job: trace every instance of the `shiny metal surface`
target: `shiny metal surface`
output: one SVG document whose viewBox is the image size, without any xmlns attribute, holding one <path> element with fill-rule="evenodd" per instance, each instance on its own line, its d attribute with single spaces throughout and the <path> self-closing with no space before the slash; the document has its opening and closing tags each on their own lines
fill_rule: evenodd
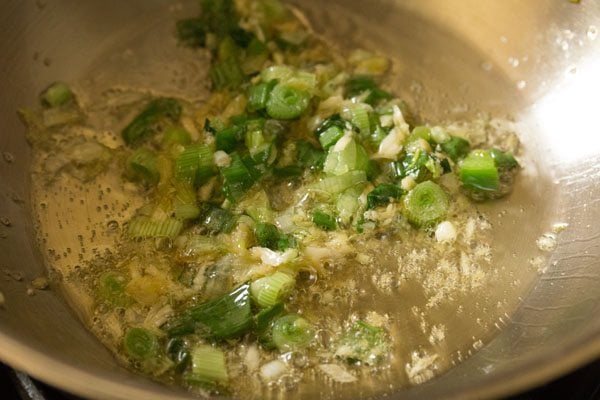
<svg viewBox="0 0 600 400">
<path fill-rule="evenodd" d="M 498 232 L 498 245 L 507 253 L 499 260 L 518 283 L 506 296 L 521 304 L 515 312 L 498 322 L 501 330 L 489 344 L 452 370 L 426 384 L 397 393 L 396 399 L 467 399 L 499 397 L 540 383 L 600 356 L 600 216 L 600 133 L 597 126 L 600 68 L 600 3 L 590 0 L 575 5 L 566 0 L 505 1 L 451 0 L 414 0 L 332 1 L 296 0 L 296 4 L 314 21 L 315 29 L 333 41 L 375 49 L 398 58 L 393 80 L 400 94 L 416 106 L 424 119 L 434 121 L 472 116 L 480 112 L 512 117 L 524 145 L 523 159 L 526 167 Z M 143 77 L 153 75 L 106 65 L 108 59 L 140 41 L 153 39 L 151 32 L 170 38 L 172 20 L 186 11 L 168 1 L 101 1 L 49 0 L 31 1 L 5 0 L 0 18 L 0 74 L 0 218 L 0 290 L 7 300 L 0 308 L 0 358 L 42 380 L 87 397 L 125 399 L 189 398 L 187 394 L 154 383 L 120 368 L 106 349 L 86 330 L 56 290 L 27 293 L 30 280 L 44 273 L 44 259 L 35 240 L 28 193 L 28 166 L 31 156 L 14 109 L 34 102 L 37 93 L 51 80 L 76 81 L 94 76 L 97 84 L 117 80 L 139 85 L 152 84 Z M 558 221 L 570 224 L 560 235 L 558 246 L 539 275 L 531 269 L 527 251 L 522 250 Z M 139 65 L 160 69 L 152 51 L 143 53 Z"/>
</svg>

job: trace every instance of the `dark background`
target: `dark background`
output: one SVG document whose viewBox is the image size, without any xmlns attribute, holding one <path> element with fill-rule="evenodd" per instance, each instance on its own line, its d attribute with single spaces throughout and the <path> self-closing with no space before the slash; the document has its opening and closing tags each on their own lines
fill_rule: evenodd
<svg viewBox="0 0 600 400">
<path fill-rule="evenodd" d="M 600 400 L 600 359 L 588 365 L 583 367 L 568 375 L 535 389 L 503 400 Z M 76 397 L 57 390 L 31 379 L 24 374 L 18 373 L 0 362 L 0 399 L 5 400 L 82 400 Z"/>
</svg>

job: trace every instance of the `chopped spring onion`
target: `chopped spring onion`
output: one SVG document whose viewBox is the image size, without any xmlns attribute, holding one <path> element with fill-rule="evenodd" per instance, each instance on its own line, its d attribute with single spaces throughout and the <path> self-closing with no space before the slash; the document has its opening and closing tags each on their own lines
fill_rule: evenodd
<svg viewBox="0 0 600 400">
<path fill-rule="evenodd" d="M 282 271 L 278 271 L 271 275 L 258 279 L 251 283 L 250 290 L 253 299 L 258 306 L 264 308 L 271 307 L 278 303 L 282 302 L 285 298 L 289 294 L 295 283 L 295 278 L 290 274 Z"/>
<path fill-rule="evenodd" d="M 40 100 L 42 105 L 50 107 L 57 107 L 62 106 L 72 101 L 74 98 L 73 92 L 71 90 L 68 85 L 63 82 L 54 82 L 43 91 L 40 95 Z"/>
<path fill-rule="evenodd" d="M 207 28 L 204 22 L 201 18 L 190 18 L 186 19 L 178 20 L 176 24 L 177 37 L 182 44 L 191 47 L 201 47 L 205 45 Z"/>
<path fill-rule="evenodd" d="M 392 199 L 398 200 L 403 194 L 403 190 L 399 187 L 393 184 L 380 184 L 367 195 L 367 208 L 372 209 L 384 205 L 388 204 Z"/>
<path fill-rule="evenodd" d="M 317 226 L 322 229 L 327 231 L 336 229 L 337 225 L 335 217 L 318 209 L 315 209 L 312 214 L 312 222 Z"/>
<path fill-rule="evenodd" d="M 193 219 L 198 217 L 200 213 L 200 210 L 197 203 L 196 194 L 192 185 L 187 183 L 176 183 L 175 185 L 176 191 L 175 196 L 174 213 L 176 218 L 182 220 Z"/>
<path fill-rule="evenodd" d="M 311 187 L 311 189 L 326 192 L 330 194 L 336 194 L 360 183 L 368 181 L 365 171 L 351 171 L 343 175 L 326 177 L 322 179 Z"/>
<path fill-rule="evenodd" d="M 307 141 L 300 141 L 296 143 L 297 153 L 297 159 L 301 167 L 307 168 L 311 170 L 321 170 L 323 166 L 326 155 L 323 151 L 315 147 Z"/>
<path fill-rule="evenodd" d="M 246 129 L 244 125 L 235 124 L 230 127 L 223 129 L 218 131 L 215 136 L 216 148 L 218 150 L 222 150 L 228 153 L 234 151 L 238 143 L 240 143 L 244 135 Z"/>
<path fill-rule="evenodd" d="M 272 144 L 265 136 L 262 126 L 265 122 L 261 120 L 249 121 L 249 127 L 246 133 L 245 140 L 245 144 L 250 154 L 255 161 L 259 163 L 263 163 L 267 162 L 271 154 Z"/>
<path fill-rule="evenodd" d="M 407 140 L 408 143 L 416 141 L 420 139 L 430 142 L 432 139 L 431 134 L 431 130 L 429 127 L 425 126 L 416 126 L 412 131 L 408 137 Z"/>
<path fill-rule="evenodd" d="M 367 138 L 371 133 L 371 119 L 369 109 L 371 108 L 363 103 L 349 104 L 343 111 L 343 116 L 349 120 L 358 130 L 362 138 Z"/>
<path fill-rule="evenodd" d="M 184 151 L 175 159 L 175 175 L 179 180 L 192 183 L 198 186 L 202 185 L 212 176 L 216 173 L 216 168 L 214 164 L 214 154 L 210 147 L 203 145 L 194 144 L 186 147 Z"/>
<path fill-rule="evenodd" d="M 250 296 L 250 285 L 244 284 L 227 294 L 191 307 L 178 314 L 161 327 L 170 337 L 186 335 L 196 332 L 209 338 L 221 340 L 239 337 L 251 329 L 253 323 Z"/>
<path fill-rule="evenodd" d="M 358 186 L 349 189 L 341 193 L 338 198 L 336 205 L 336 209 L 338 214 L 338 219 L 342 225 L 348 225 L 356 214 L 361 206 L 359 198 L 362 192 L 362 188 Z"/>
<path fill-rule="evenodd" d="M 295 165 L 289 165 L 287 166 L 274 168 L 272 172 L 276 177 L 283 178 L 292 178 L 299 177 L 303 174 L 304 170 L 301 166 Z"/>
<path fill-rule="evenodd" d="M 417 184 L 408 194 L 404 200 L 404 209 L 406 218 L 412 223 L 417 226 L 429 226 L 443 219 L 447 213 L 449 208 L 449 200 L 447 195 L 441 187 L 432 181 L 427 181 Z"/>
<path fill-rule="evenodd" d="M 379 174 L 380 174 L 382 170 L 380 164 L 375 160 L 369 160 L 367 167 L 366 173 L 369 180 L 373 180 L 376 179 Z"/>
<path fill-rule="evenodd" d="M 319 125 L 315 132 L 321 144 L 325 150 L 329 149 L 332 146 L 344 135 L 344 131 L 346 127 L 346 122 L 341 118 L 339 114 L 335 114 L 328 118 Z"/>
<path fill-rule="evenodd" d="M 340 127 L 336 126 L 332 126 L 320 134 L 319 139 L 321 144 L 325 150 L 329 149 L 332 146 L 344 135 L 344 131 Z"/>
<path fill-rule="evenodd" d="M 183 128 L 174 126 L 165 130 L 162 140 L 163 145 L 169 145 L 173 144 L 188 145 L 191 141 L 191 137 L 189 132 Z"/>
<path fill-rule="evenodd" d="M 155 220 L 145 216 L 139 216 L 134 218 L 129 222 L 128 231 L 128 236 L 131 238 L 147 238 L 168 237 L 172 238 L 177 236 L 183 229 L 183 221 L 173 218 L 168 218 L 161 220 Z"/>
<path fill-rule="evenodd" d="M 297 315 L 289 315 L 278 318 L 274 323 L 272 329 L 272 338 L 273 342 L 278 349 L 282 351 L 288 351 L 307 347 L 313 339 L 314 335 L 314 328 L 307 320 Z"/>
<path fill-rule="evenodd" d="M 229 379 L 226 363 L 225 353 L 222 351 L 209 345 L 200 344 L 191 350 L 191 370 L 186 376 L 187 380 L 192 383 L 205 384 L 225 384 Z"/>
<path fill-rule="evenodd" d="M 158 168 L 158 160 L 155 154 L 151 151 L 145 148 L 139 148 L 127 159 L 127 166 L 128 174 L 133 180 L 140 181 L 150 185 L 154 185 L 157 184 L 160 178 L 160 174 Z"/>
<path fill-rule="evenodd" d="M 193 204 L 183 203 L 179 203 L 175 205 L 175 209 L 174 213 L 176 218 L 182 220 L 194 219 L 198 217 L 200 211 L 197 205 Z"/>
<path fill-rule="evenodd" d="M 397 179 L 402 179 L 408 175 L 418 182 L 439 178 L 442 174 L 444 172 L 440 161 L 435 155 L 418 149 L 414 152 L 408 153 L 399 163 L 395 163 L 393 169 L 393 177 Z"/>
<path fill-rule="evenodd" d="M 345 137 L 335 146 L 330 149 L 324 164 L 323 171 L 328 174 L 337 175 L 342 175 L 352 171 L 366 171 L 369 166 L 369 159 L 368 154 L 364 147 L 358 143 L 353 139 L 349 139 L 348 141 L 342 149 L 338 150 L 338 146 Z"/>
<path fill-rule="evenodd" d="M 182 107 L 177 100 L 170 98 L 158 98 L 150 102 L 123 130 L 121 134 L 126 144 L 133 145 L 156 132 L 157 126 L 163 119 L 167 119 L 173 122 L 177 122 L 181 114 Z"/>
<path fill-rule="evenodd" d="M 186 369 L 189 364 L 191 360 L 191 355 L 188 346 L 187 340 L 180 337 L 176 337 L 169 340 L 166 347 L 167 353 L 169 357 L 174 363 L 174 368 L 176 372 L 182 373 Z"/>
<path fill-rule="evenodd" d="M 262 309 L 256 314 L 254 318 L 255 324 L 255 330 L 257 334 L 261 335 L 269 332 L 272 325 L 273 320 L 279 316 L 284 312 L 285 308 L 283 303 L 278 303 L 267 308 Z"/>
<path fill-rule="evenodd" d="M 281 251 L 296 245 L 295 240 L 292 236 L 284 234 L 274 225 L 269 223 L 257 223 L 255 230 L 255 236 L 259 246 L 268 248 L 272 250 Z"/>
<path fill-rule="evenodd" d="M 441 145 L 442 144 L 450 140 L 451 139 L 451 135 L 444 128 L 440 126 L 435 126 L 430 128 L 431 134 L 431 139 L 436 143 Z"/>
<path fill-rule="evenodd" d="M 441 144 L 442 150 L 455 162 L 464 157 L 470 152 L 470 143 L 466 139 L 456 136 L 452 136 L 449 140 Z"/>
<path fill-rule="evenodd" d="M 492 156 L 489 151 L 481 150 L 474 150 L 467 155 L 461 162 L 459 175 L 464 188 L 469 190 L 482 191 L 494 191 L 498 190 L 500 183 L 498 169 Z"/>
<path fill-rule="evenodd" d="M 202 12 L 201 17 L 205 22 L 207 24 L 208 32 L 214 33 L 217 37 L 221 39 L 232 31 L 238 29 L 239 29 L 238 22 L 239 17 L 236 10 L 234 0 L 201 0 L 201 6 Z"/>
<path fill-rule="evenodd" d="M 348 80 L 346 84 L 346 97 L 354 97 L 362 94 L 368 92 L 367 96 L 363 101 L 368 104 L 375 105 L 382 100 L 387 100 L 392 98 L 391 94 L 379 88 L 376 82 L 371 77 L 365 76 L 356 76 Z"/>
<path fill-rule="evenodd" d="M 248 100 L 248 106 L 247 104 L 248 111 L 253 112 L 263 110 L 266 108 L 268 100 L 273 89 L 277 83 L 277 80 L 272 80 L 268 82 L 263 82 L 256 85 L 250 87 L 247 94 Z"/>
<path fill-rule="evenodd" d="M 518 162 L 517 162 L 512 153 L 508 152 L 503 152 L 497 149 L 493 148 L 489 150 L 491 156 L 494 160 L 495 164 L 499 169 L 503 169 L 510 170 L 519 166 Z"/>
<path fill-rule="evenodd" d="M 308 92 L 279 83 L 272 90 L 266 104 L 266 109 L 269 116 L 276 119 L 286 120 L 295 119 L 301 116 L 307 109 L 310 103 L 311 96 Z"/>
<path fill-rule="evenodd" d="M 221 61 L 214 62 L 211 66 L 209 73 L 214 89 L 237 88 L 244 82 L 245 76 L 238 62 L 235 58 L 231 57 Z"/>
<path fill-rule="evenodd" d="M 131 300 L 125 291 L 127 280 L 123 275 L 113 272 L 107 272 L 100 277 L 98 286 L 97 287 L 97 297 L 104 302 L 119 307 L 124 307 L 131 303 Z"/>
<path fill-rule="evenodd" d="M 255 230 L 255 236 L 257 241 L 260 246 L 272 249 L 276 249 L 277 243 L 279 239 L 280 234 L 279 230 L 275 225 L 268 223 L 257 223 Z"/>
<path fill-rule="evenodd" d="M 206 203 L 204 203 L 200 208 L 200 223 L 209 234 L 226 233 L 231 232 L 235 225 L 237 218 L 231 211 Z"/>
<path fill-rule="evenodd" d="M 241 67 L 243 71 L 246 75 L 252 75 L 260 71 L 263 67 L 264 63 L 268 60 L 269 56 L 269 50 L 266 44 L 261 41 L 257 38 L 253 37 L 246 48 L 245 55 L 241 63 Z"/>
<path fill-rule="evenodd" d="M 291 67 L 283 65 L 275 65 L 264 69 L 261 73 L 261 78 L 263 82 L 268 82 L 274 80 L 281 82 L 287 82 L 294 76 L 294 71 Z"/>
<path fill-rule="evenodd" d="M 362 321 L 356 321 L 344 334 L 338 342 L 335 355 L 350 362 L 361 362 L 368 365 L 374 365 L 389 354 L 389 345 L 384 328 L 374 326 Z"/>
<path fill-rule="evenodd" d="M 231 156 L 231 164 L 227 167 L 221 168 L 221 174 L 223 178 L 223 191 L 225 195 L 230 201 L 237 202 L 246 192 L 259 178 L 259 172 L 254 168 L 253 161 L 250 159 L 240 157 L 238 154 L 234 153 Z"/>
<path fill-rule="evenodd" d="M 139 327 L 129 328 L 125 336 L 123 343 L 126 353 L 133 359 L 141 361 L 150 359 L 154 357 L 158 354 L 159 344 L 157 336 L 147 329 Z"/>
</svg>

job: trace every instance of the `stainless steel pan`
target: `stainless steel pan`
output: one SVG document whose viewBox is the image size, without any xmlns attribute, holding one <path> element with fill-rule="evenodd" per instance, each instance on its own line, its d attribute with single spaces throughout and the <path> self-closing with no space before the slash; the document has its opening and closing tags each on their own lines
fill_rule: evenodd
<svg viewBox="0 0 600 400">
<path fill-rule="evenodd" d="M 347 0 L 296 0 L 297 5 L 308 13 L 317 31 L 346 45 L 374 48 L 401 60 L 393 75 L 399 93 L 416 105 L 426 120 L 458 119 L 484 110 L 496 115 L 511 116 L 524 144 L 523 161 L 526 167 L 507 209 L 498 216 L 497 246 L 506 252 L 499 259 L 516 283 L 506 295 L 519 308 L 498 321 L 499 333 L 484 348 L 446 374 L 427 383 L 398 393 L 396 399 L 494 398 L 547 381 L 600 355 L 600 107 L 600 2 L 583 0 L 577 5 L 567 0 L 495 1 L 465 0 Z M 97 87 L 117 82 L 173 90 L 155 71 L 168 71 L 168 63 L 153 40 L 172 44 L 172 22 L 195 7 L 156 0 L 137 1 L 3 0 L 0 16 L 0 218 L 0 289 L 6 300 L 0 308 L 0 359 L 54 385 L 90 398 L 132 399 L 187 398 L 188 394 L 156 384 L 124 370 L 84 327 L 60 295 L 60 287 L 27 293 L 30 280 L 44 273 L 44 260 L 35 238 L 28 187 L 28 165 L 31 155 L 15 112 L 18 107 L 36 102 L 36 94 L 50 81 L 61 79 L 72 82 L 93 78 Z M 550 259 L 535 272 L 529 263 L 530 249 L 540 233 L 550 228 L 555 221 L 569 223 Z M 116 60 L 139 48 L 138 68 L 122 68 Z"/>
</svg>

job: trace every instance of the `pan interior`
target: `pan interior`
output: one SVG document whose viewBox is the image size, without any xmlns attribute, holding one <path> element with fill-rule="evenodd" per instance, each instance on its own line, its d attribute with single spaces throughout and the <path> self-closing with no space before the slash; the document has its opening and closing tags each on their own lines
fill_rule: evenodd
<svg viewBox="0 0 600 400">
<path fill-rule="evenodd" d="M 324 14 L 317 3 L 310 1 L 299 4 L 326 38 L 343 47 L 363 47 L 377 50 L 396 59 L 392 81 L 397 94 L 409 101 L 425 121 L 473 120 L 485 113 L 500 117 L 502 129 L 516 131 L 524 145 L 520 159 L 525 167 L 509 200 L 478 205 L 494 228 L 492 267 L 497 271 L 495 284 L 459 311 L 470 315 L 473 323 L 481 312 L 485 315 L 483 326 L 475 323 L 456 341 L 470 344 L 448 360 L 457 364 L 495 336 L 488 346 L 448 374 L 406 394 L 438 394 L 463 390 L 468 381 L 493 386 L 493 377 L 508 373 L 504 366 L 516 360 L 526 366 L 527 354 L 540 355 L 557 344 L 570 345 L 577 325 L 581 335 L 598 333 L 598 279 L 592 268 L 597 264 L 596 225 L 589 223 L 599 213 L 594 205 L 600 173 L 596 168 L 600 144 L 586 133 L 592 123 L 588 100 L 591 89 L 599 84 L 592 73 L 595 61 L 582 55 L 597 48 L 592 26 L 575 17 L 569 26 L 557 23 L 544 30 L 543 37 L 524 36 L 535 45 L 529 47 L 517 42 L 518 32 L 494 25 L 483 30 L 484 20 L 475 24 L 486 33 L 479 36 L 460 25 L 458 16 L 443 23 L 439 19 L 450 7 L 439 3 L 438 12 L 410 1 L 401 6 L 382 1 L 367 11 L 361 2 L 331 2 Z M 127 6 L 112 4 L 123 13 L 106 27 L 85 30 L 88 36 L 71 44 L 43 43 L 11 51 L 30 68 L 9 73 L 25 83 L 19 88 L 7 86 L 24 105 L 32 102 L 31 96 L 52 79 L 78 81 L 84 102 L 93 103 L 111 88 L 123 95 L 133 88 L 199 100 L 205 96 L 206 60 L 175 45 L 171 28 L 175 19 L 195 12 L 194 4 L 181 7 L 154 3 Z M 6 335 L 17 335 L 45 350 L 52 340 L 63 350 L 68 342 L 41 334 L 48 318 L 43 315 L 21 321 L 9 310 L 30 308 L 32 303 L 51 315 L 64 315 L 70 328 L 76 329 L 77 344 L 92 341 L 50 292 L 41 292 L 30 298 L 25 295 L 25 283 L 43 273 L 38 258 L 26 257 L 28 269 L 24 270 L 18 254 L 30 252 L 34 228 L 46 233 L 42 238 L 42 257 L 64 277 L 113 242 L 114 238 L 106 224 L 112 206 L 121 205 L 128 200 L 106 191 L 111 182 L 101 182 L 96 192 L 74 189 L 52 193 L 44 200 L 34 194 L 37 221 L 27 223 L 27 208 L 11 194 L 27 197 L 23 177 L 29 156 L 21 140 L 2 134 L 2 145 L 17 158 L 2 169 L 2 179 L 9 189 L 3 196 L 9 220 L 24 222 L 3 228 L 11 234 L 0 245 L 14 244 L 17 251 L 5 251 L 7 277 L 21 273 L 25 280 L 0 282 L 0 288 L 9 300 L 0 317 L 6 321 Z M 102 378 L 117 376 L 108 353 L 95 343 L 86 350 L 94 360 L 88 371 Z M 81 5 L 72 8 L 73 27 L 57 29 L 65 35 L 96 15 L 113 15 L 108 5 Z M 548 261 L 535 242 L 541 235 L 552 232 L 558 222 L 569 224 L 566 231 L 558 235 L 558 249 Z M 36 16 L 44 21 L 57 21 L 64 3 L 57 3 L 22 16 Z M 49 354 L 73 366 L 87 353 L 78 348 Z M 97 47 L 84 48 L 84 40 L 96 39 Z M 6 117 L 12 130 L 21 132 L 12 117 Z M 68 284 L 63 286 L 69 299 L 76 295 Z M 550 12 L 572 12 L 566 4 Z M 37 374 L 64 385 L 57 376 L 51 377 L 41 372 Z M 525 4 L 521 18 L 533 18 Z M 101 211 L 95 210 L 99 195 L 102 199 Z M 498 10 L 479 10 L 486 17 Z M 587 358 L 598 353 L 597 342 Z M 557 55 L 550 63 L 545 59 L 547 54 Z M 86 306 L 77 310 L 86 319 Z M 89 395 L 82 386 L 72 388 Z M 540 52 L 543 46 L 550 47 L 549 53 Z M 136 24 L 126 23 L 135 14 Z"/>
</svg>

